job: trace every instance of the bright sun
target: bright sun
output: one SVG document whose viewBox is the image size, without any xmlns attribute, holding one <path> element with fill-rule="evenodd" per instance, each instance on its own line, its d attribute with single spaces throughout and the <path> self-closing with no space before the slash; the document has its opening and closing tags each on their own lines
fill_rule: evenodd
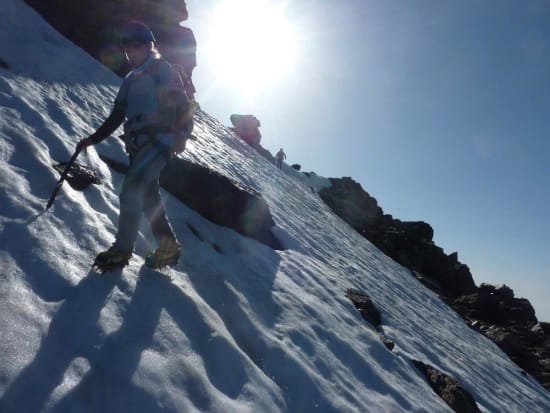
<svg viewBox="0 0 550 413">
<path fill-rule="evenodd" d="M 233 86 L 243 93 L 250 94 L 255 94 L 277 83 L 294 68 L 297 54 L 296 47 L 296 34 L 289 20 L 284 14 L 284 10 L 268 0 L 224 0 L 215 9 L 210 28 L 210 34 L 204 48 L 215 71 L 218 81 Z"/>
</svg>

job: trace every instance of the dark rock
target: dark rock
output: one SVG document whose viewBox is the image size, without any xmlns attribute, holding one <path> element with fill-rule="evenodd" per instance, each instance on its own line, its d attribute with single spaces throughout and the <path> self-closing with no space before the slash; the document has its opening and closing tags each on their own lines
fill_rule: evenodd
<svg viewBox="0 0 550 413">
<path fill-rule="evenodd" d="M 461 295 L 475 291 L 475 284 L 468 267 L 458 262 L 458 254 L 454 253 L 447 257 L 441 248 L 433 244 L 433 228 L 427 223 L 420 221 L 403 222 L 383 213 L 376 200 L 363 190 L 361 186 L 350 178 L 345 177 L 340 179 L 331 178 L 331 187 L 320 189 L 319 195 L 335 213 L 361 234 L 393 259 L 408 268 L 422 274 L 424 278 L 434 280 L 438 287 L 438 292 L 450 298 L 455 298 Z"/>
<path fill-rule="evenodd" d="M 382 210 L 377 204 L 376 200 L 363 190 L 360 184 L 357 183 L 347 176 L 340 179 L 330 178 L 331 183 L 331 187 L 324 188 L 318 193 L 321 197 L 333 211 L 356 230 L 360 230 L 366 228 L 371 228 L 382 214 Z"/>
<path fill-rule="evenodd" d="M 73 189 L 81 191 L 85 189 L 92 184 L 100 184 L 101 180 L 96 172 L 89 168 L 78 164 L 74 162 L 72 166 L 66 176 L 66 180 Z M 65 168 L 66 163 L 59 163 L 52 166 L 61 175 Z"/>
<path fill-rule="evenodd" d="M 388 338 L 385 334 L 381 333 L 379 333 L 380 338 L 382 342 L 389 351 L 393 351 L 395 345 L 394 341 Z"/>
<path fill-rule="evenodd" d="M 11 68 L 10 67 L 8 63 L 4 60 L 1 57 L 0 59 L 0 68 L 7 70 Z"/>
<path fill-rule="evenodd" d="M 292 164 L 291 167 L 296 170 L 299 171 L 301 170 L 301 165 L 297 164 Z"/>
<path fill-rule="evenodd" d="M 255 148 L 259 146 L 261 138 L 261 134 L 259 128 L 261 125 L 260 121 L 253 115 L 247 115 L 233 114 L 230 116 L 230 120 L 233 125 L 230 129 L 234 131 L 236 135 L 240 137 L 244 141 L 251 146 Z"/>
<path fill-rule="evenodd" d="M 490 338 L 505 352 L 509 355 L 513 356 L 517 355 L 523 351 L 526 346 L 524 341 L 517 335 L 511 333 L 505 330 L 495 327 L 487 331 L 486 335 Z"/>
<path fill-rule="evenodd" d="M 188 206 L 196 211 L 204 217 L 217 224 L 231 228 L 243 235 L 247 236 L 278 250 L 283 250 L 284 248 L 277 238 L 272 234 L 271 229 L 275 224 L 266 202 L 261 195 L 248 188 L 241 188 L 226 177 L 204 167 L 179 158 L 174 158 L 165 167 L 160 177 L 161 186 Z M 106 162 L 111 168 L 120 173 L 126 173 L 127 165 L 104 156 L 100 156 L 102 160 Z"/>
<path fill-rule="evenodd" d="M 539 322 L 534 326 L 532 327 L 531 331 L 535 333 L 535 334 L 546 335 L 550 335 L 550 323 L 540 322 Z"/>
<path fill-rule="evenodd" d="M 522 369 L 523 369 L 545 387 L 550 390 L 550 383 L 545 379 L 550 373 L 550 335 L 544 332 L 540 327 L 542 323 L 535 324 L 531 323 L 509 323 L 505 326 L 494 324 L 488 324 L 476 319 L 471 324 L 475 324 L 478 331 L 484 334 L 493 341 Z"/>
<path fill-rule="evenodd" d="M 454 411 L 460 413 L 481 413 L 472 395 L 467 391 L 453 378 L 435 368 L 417 360 L 412 360 L 412 362 L 418 370 L 423 373 L 432 388 L 449 406 Z"/>
<path fill-rule="evenodd" d="M 376 200 L 363 190 L 361 186 L 350 178 L 346 177 L 339 179 L 331 178 L 331 187 L 321 189 L 318 194 L 332 210 L 358 232 L 394 260 L 411 270 L 412 274 L 425 286 L 435 292 L 456 311 L 465 318 L 468 325 L 492 339 L 521 367 L 538 380 L 550 391 L 550 386 L 546 378 L 550 373 L 550 325 L 544 323 L 534 332 L 530 331 L 537 322 L 534 310 L 528 300 L 514 297 L 513 291 L 505 285 L 495 286 L 484 284 L 477 288 L 467 265 L 460 263 L 456 252 L 446 255 L 442 249 L 433 243 L 433 230 L 429 224 L 422 222 L 403 222 L 383 213 Z M 496 325 L 489 334 L 491 324 Z"/>
<path fill-rule="evenodd" d="M 527 323 L 534 325 L 537 321 L 533 307 L 528 300 L 520 298 L 514 298 L 514 293 L 509 287 L 502 285 L 497 287 L 487 284 L 481 284 L 477 291 L 472 294 L 462 296 L 457 298 L 452 305 L 455 310 L 460 314 L 466 317 L 483 321 L 489 323 L 493 323 L 501 326 L 513 323 Z"/>
<path fill-rule="evenodd" d="M 117 30 L 123 20 L 134 19 L 146 21 L 151 27 L 155 26 L 159 8 L 163 6 L 162 1 L 138 0 L 123 0 L 119 1 L 101 0 L 81 0 L 77 1 L 57 0 L 25 0 L 26 3 L 32 7 L 59 32 L 121 76 L 125 75 L 131 68 L 119 46 Z"/>
<path fill-rule="evenodd" d="M 401 222 L 399 227 L 406 237 L 410 239 L 415 239 L 421 241 L 427 242 L 431 242 L 433 238 L 434 233 L 432 227 L 428 224 L 424 222 L 420 221 L 414 221 L 412 222 Z"/>
<path fill-rule="evenodd" d="M 504 284 L 501 284 L 494 287 L 494 293 L 498 295 L 500 298 L 506 302 L 511 302 L 514 298 L 514 293 L 512 289 Z M 483 283 L 482 286 L 484 285 Z"/>
<path fill-rule="evenodd" d="M 441 284 L 436 280 L 432 278 L 424 276 L 424 275 L 418 272 L 413 270 L 411 272 L 415 278 L 416 278 L 424 285 L 432 291 L 436 292 L 437 294 L 441 294 L 443 290 Z"/>
<path fill-rule="evenodd" d="M 381 316 L 379 310 L 375 306 L 370 297 L 365 293 L 358 290 L 352 289 L 348 289 L 346 293 L 346 297 L 348 297 L 365 320 L 371 324 L 376 328 L 380 325 L 381 321 Z"/>
</svg>

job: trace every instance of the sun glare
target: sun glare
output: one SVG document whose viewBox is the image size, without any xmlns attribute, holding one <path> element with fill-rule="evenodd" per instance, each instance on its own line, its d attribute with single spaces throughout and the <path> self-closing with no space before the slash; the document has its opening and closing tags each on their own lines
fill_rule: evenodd
<svg viewBox="0 0 550 413">
<path fill-rule="evenodd" d="M 282 79 L 293 69 L 296 59 L 296 35 L 290 22 L 281 7 L 267 0 L 224 0 L 215 9 L 210 28 L 210 33 L 204 49 L 213 67 L 219 82 L 227 83 L 236 88 L 243 93 L 255 94 L 275 84 Z"/>
</svg>

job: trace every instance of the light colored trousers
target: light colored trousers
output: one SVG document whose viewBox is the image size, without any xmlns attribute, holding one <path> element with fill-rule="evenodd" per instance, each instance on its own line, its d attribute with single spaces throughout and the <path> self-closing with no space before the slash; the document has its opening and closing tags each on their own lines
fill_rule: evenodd
<svg viewBox="0 0 550 413">
<path fill-rule="evenodd" d="M 153 234 L 158 242 L 163 237 L 175 238 L 173 230 L 167 218 L 164 206 L 160 194 L 159 177 L 168 160 L 165 148 L 159 145 L 147 145 L 142 147 L 131 161 L 130 167 L 124 180 L 120 197 L 120 209 L 117 234 L 114 245 L 124 251 L 133 251 L 135 242 L 138 235 L 142 213 L 144 213 L 150 223 Z"/>
</svg>

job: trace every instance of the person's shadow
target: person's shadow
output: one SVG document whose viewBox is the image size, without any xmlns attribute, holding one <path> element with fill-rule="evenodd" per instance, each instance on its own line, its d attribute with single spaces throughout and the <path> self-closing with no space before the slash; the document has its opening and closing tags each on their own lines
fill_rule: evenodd
<svg viewBox="0 0 550 413">
<path fill-rule="evenodd" d="M 35 357 L 6 390 L 0 400 L 0 412 L 39 412 L 45 409 L 52 412 L 78 411 L 82 412 L 161 411 L 176 411 L 166 394 L 160 396 L 151 390 L 160 386 L 159 382 L 170 368 L 162 369 L 150 368 L 151 364 L 165 359 L 156 356 L 166 350 L 172 354 L 176 343 L 182 343 L 181 353 L 196 353 L 202 361 L 211 385 L 230 398 L 238 398 L 248 381 L 245 358 L 224 335 L 212 334 L 218 329 L 212 323 L 212 315 L 224 309 L 209 306 L 221 296 L 229 309 L 239 309 L 238 298 L 227 290 L 209 293 L 202 288 L 196 288 L 199 294 L 206 293 L 206 304 L 198 297 L 190 298 L 183 287 L 165 275 L 143 266 L 138 274 L 134 292 L 120 272 L 102 276 L 91 273 L 70 290 L 54 317 Z M 207 410 L 212 401 L 197 381 L 187 378 L 184 385 L 186 397 L 199 410 Z M 120 311 L 121 324 L 117 330 L 107 335 L 99 325 L 102 310 L 108 302 L 114 300 Z M 168 334 L 186 338 L 175 340 L 168 336 L 162 341 L 155 334 L 163 334 L 159 324 L 166 328 L 167 318 L 179 329 Z M 276 270 L 275 266 L 262 282 L 266 283 L 268 297 Z M 147 372 L 154 371 L 158 380 L 154 380 L 137 367 L 148 362 Z M 185 269 L 189 278 L 200 278 L 202 271 Z M 221 278 L 213 288 L 221 287 L 224 283 L 221 274 L 215 274 Z M 167 403 L 160 409 L 158 397 L 163 398 Z M 125 295 L 131 297 L 129 304 L 119 297 Z M 62 397 L 57 401 L 55 393 L 59 387 Z M 114 287 L 124 292 L 115 297 Z M 71 386 L 70 391 L 63 391 L 63 386 Z M 74 369 L 81 371 L 75 376 Z M 199 308 L 208 305 L 210 309 Z M 267 308 L 271 303 L 265 302 Z M 164 311 L 169 317 L 163 316 Z"/>
<path fill-rule="evenodd" d="M 47 335 L 42 341 L 39 349 L 33 360 L 19 375 L 6 390 L 0 400 L 0 412 L 38 412 L 42 410 L 44 404 L 58 384 L 62 382 L 65 373 L 73 360 L 79 357 L 93 359 L 96 346 L 101 344 L 102 339 L 97 324 L 101 310 L 104 306 L 114 285 L 111 279 L 90 274 L 84 278 L 68 293 L 63 303 L 50 323 Z M 120 277 L 120 272 L 111 275 L 111 277 Z"/>
<path fill-rule="evenodd" d="M 119 330 L 109 336 L 92 362 L 92 367 L 76 387 L 61 400 L 54 411 L 81 411 L 100 412 L 143 411 L 153 412 L 159 410 L 158 401 L 151 396 L 151 389 L 142 389 L 139 385 L 140 378 L 133 380 L 138 364 L 143 360 L 146 364 L 147 353 L 155 360 L 155 355 L 164 351 L 160 343 L 155 344 L 153 339 L 160 323 L 166 322 L 161 319 L 161 315 L 164 310 L 186 338 L 188 345 L 179 349 L 182 354 L 191 352 L 199 354 L 206 370 L 211 384 L 219 391 L 231 398 L 237 397 L 246 383 L 246 373 L 241 359 L 231 348 L 232 344 L 222 337 L 212 335 L 215 328 L 198 308 L 196 303 L 165 275 L 144 267 L 137 276 L 138 280 L 131 301 L 124 315 L 124 320 Z M 189 382 L 186 391 L 187 396 L 198 410 L 207 410 L 210 402 L 204 391 Z M 166 346 L 171 346 L 172 342 L 168 337 Z"/>
</svg>

